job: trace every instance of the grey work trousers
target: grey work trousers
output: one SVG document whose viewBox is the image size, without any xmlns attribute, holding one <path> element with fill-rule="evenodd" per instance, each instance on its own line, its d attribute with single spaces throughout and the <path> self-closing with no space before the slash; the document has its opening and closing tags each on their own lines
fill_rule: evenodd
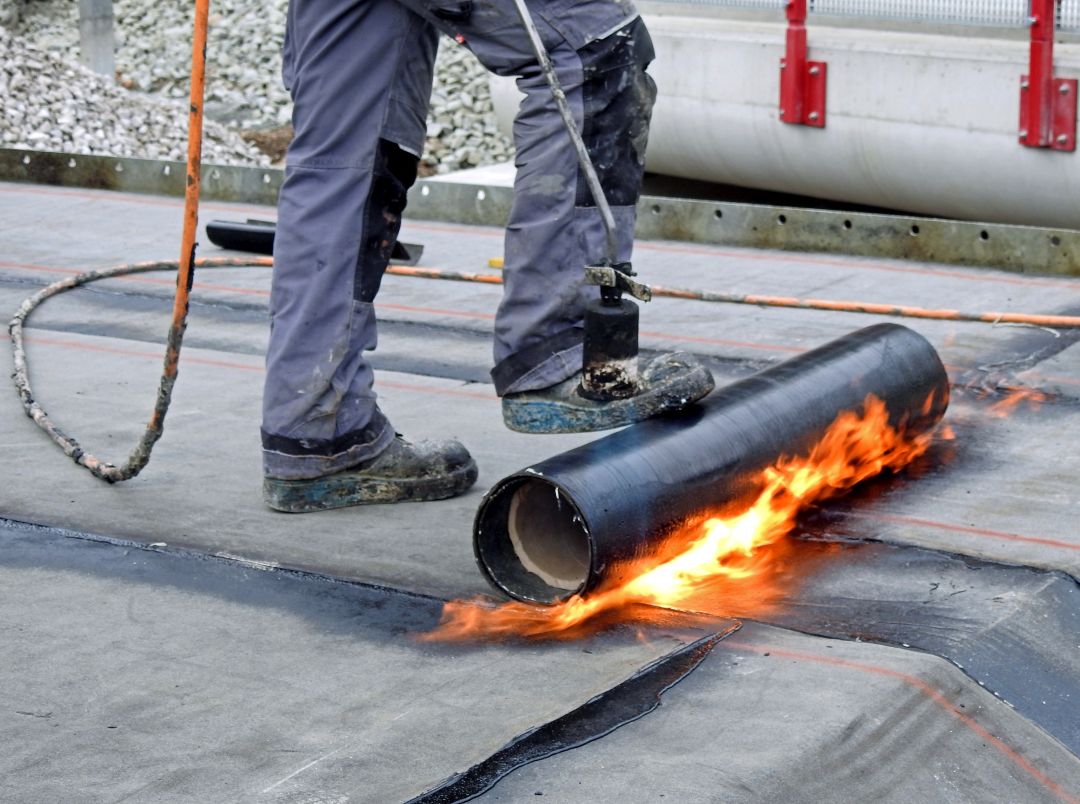
<svg viewBox="0 0 1080 804">
<path fill-rule="evenodd" d="M 511 0 L 290 0 L 283 75 L 294 100 L 294 129 L 279 201 L 262 429 L 264 471 L 268 476 L 291 479 L 316 477 L 353 466 L 382 452 L 395 433 L 376 403 L 372 368 L 363 353 L 376 347 L 375 300 L 423 147 L 438 32 L 456 37 L 496 74 L 516 77 L 524 97 L 514 124 L 517 176 L 505 242 L 504 295 L 496 315 L 493 378 L 498 395 L 547 387 L 580 371 L 583 309 L 589 291 L 582 283 L 584 266 L 599 262 L 606 254 L 603 224 L 578 167 L 574 150 Z M 618 260 L 629 260 L 649 122 L 656 89 L 644 70 L 653 57 L 652 43 L 630 0 L 528 0 L 595 164 L 617 221 Z"/>
</svg>

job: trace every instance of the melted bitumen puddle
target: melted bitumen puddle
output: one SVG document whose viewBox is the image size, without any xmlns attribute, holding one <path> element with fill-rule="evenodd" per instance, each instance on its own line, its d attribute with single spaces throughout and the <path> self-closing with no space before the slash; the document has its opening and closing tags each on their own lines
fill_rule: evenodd
<svg viewBox="0 0 1080 804">
<path fill-rule="evenodd" d="M 590 700 L 576 709 L 517 738 L 494 754 L 426 793 L 411 800 L 407 804 L 448 804 L 472 800 L 490 789 L 506 775 L 523 766 L 587 744 L 603 737 L 620 727 L 644 717 L 660 705 L 662 695 L 689 675 L 711 652 L 720 641 L 738 629 L 739 625 L 734 622 L 725 629 L 681 648 L 656 661 L 625 681 Z"/>
<path fill-rule="evenodd" d="M 954 389 L 958 394 L 977 400 L 983 395 L 1006 391 L 1018 385 L 1012 378 L 1015 374 L 1033 368 L 1041 362 L 1055 356 L 1080 340 L 1080 329 L 1066 329 L 1058 330 L 1040 327 L 1018 327 L 1016 336 L 994 344 L 991 351 L 980 356 L 954 361 L 955 369 L 951 371 Z M 1056 310 L 1054 314 L 1075 316 L 1080 314 L 1080 307 L 1069 305 Z M 1068 404 L 1070 400 L 1054 400 Z"/>
</svg>

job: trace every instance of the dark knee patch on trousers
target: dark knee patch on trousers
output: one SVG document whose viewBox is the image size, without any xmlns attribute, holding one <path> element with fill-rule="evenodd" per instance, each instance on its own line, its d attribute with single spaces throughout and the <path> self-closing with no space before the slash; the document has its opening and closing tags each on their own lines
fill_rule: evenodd
<svg viewBox="0 0 1080 804">
<path fill-rule="evenodd" d="M 652 39 L 640 17 L 614 34 L 589 44 L 579 51 L 583 67 L 584 141 L 610 205 L 629 206 L 636 204 L 644 171 L 645 153 L 652 110 L 656 95 L 656 86 L 644 70 L 655 57 Z M 583 174 L 579 171 L 576 202 L 578 206 L 596 206 Z"/>
<path fill-rule="evenodd" d="M 362 236 L 354 284 L 354 300 L 371 303 L 377 294 L 400 230 L 401 216 L 406 206 L 408 189 L 415 183 L 419 158 L 388 140 L 380 139 L 375 156 L 371 188 L 365 207 Z"/>
</svg>

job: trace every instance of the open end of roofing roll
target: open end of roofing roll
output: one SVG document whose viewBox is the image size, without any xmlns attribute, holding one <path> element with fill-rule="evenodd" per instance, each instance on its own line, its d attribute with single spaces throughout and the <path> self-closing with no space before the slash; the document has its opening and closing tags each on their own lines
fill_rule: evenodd
<svg viewBox="0 0 1080 804">
<path fill-rule="evenodd" d="M 588 579 L 591 562 L 591 547 L 587 528 L 575 504 L 558 486 L 543 479 L 515 477 L 492 491 L 478 513 L 476 526 L 478 559 L 486 574 L 501 588 L 515 598 L 546 603 L 553 603 L 583 589 Z"/>
</svg>

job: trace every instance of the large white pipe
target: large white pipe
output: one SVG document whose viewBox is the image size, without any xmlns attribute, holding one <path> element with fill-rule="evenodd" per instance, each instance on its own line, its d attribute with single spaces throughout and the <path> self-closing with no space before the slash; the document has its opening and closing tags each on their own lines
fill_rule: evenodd
<svg viewBox="0 0 1080 804">
<path fill-rule="evenodd" d="M 975 37 L 968 33 L 930 33 L 810 24 L 810 58 L 828 63 L 827 126 L 823 129 L 784 124 L 778 120 L 779 64 L 784 45 L 784 24 L 712 17 L 693 17 L 652 14 L 645 17 L 656 45 L 657 58 L 650 70 L 659 88 L 648 152 L 648 167 L 651 172 L 968 220 L 1080 228 L 1080 157 L 1075 153 L 1026 148 L 1018 142 L 1020 75 L 1027 73 L 1028 45 L 1023 31 L 1010 38 Z M 496 81 L 493 87 L 499 120 L 507 131 L 519 97 L 511 81 Z M 1080 43 L 1057 44 L 1054 73 L 1060 77 L 1080 76 Z"/>
</svg>

